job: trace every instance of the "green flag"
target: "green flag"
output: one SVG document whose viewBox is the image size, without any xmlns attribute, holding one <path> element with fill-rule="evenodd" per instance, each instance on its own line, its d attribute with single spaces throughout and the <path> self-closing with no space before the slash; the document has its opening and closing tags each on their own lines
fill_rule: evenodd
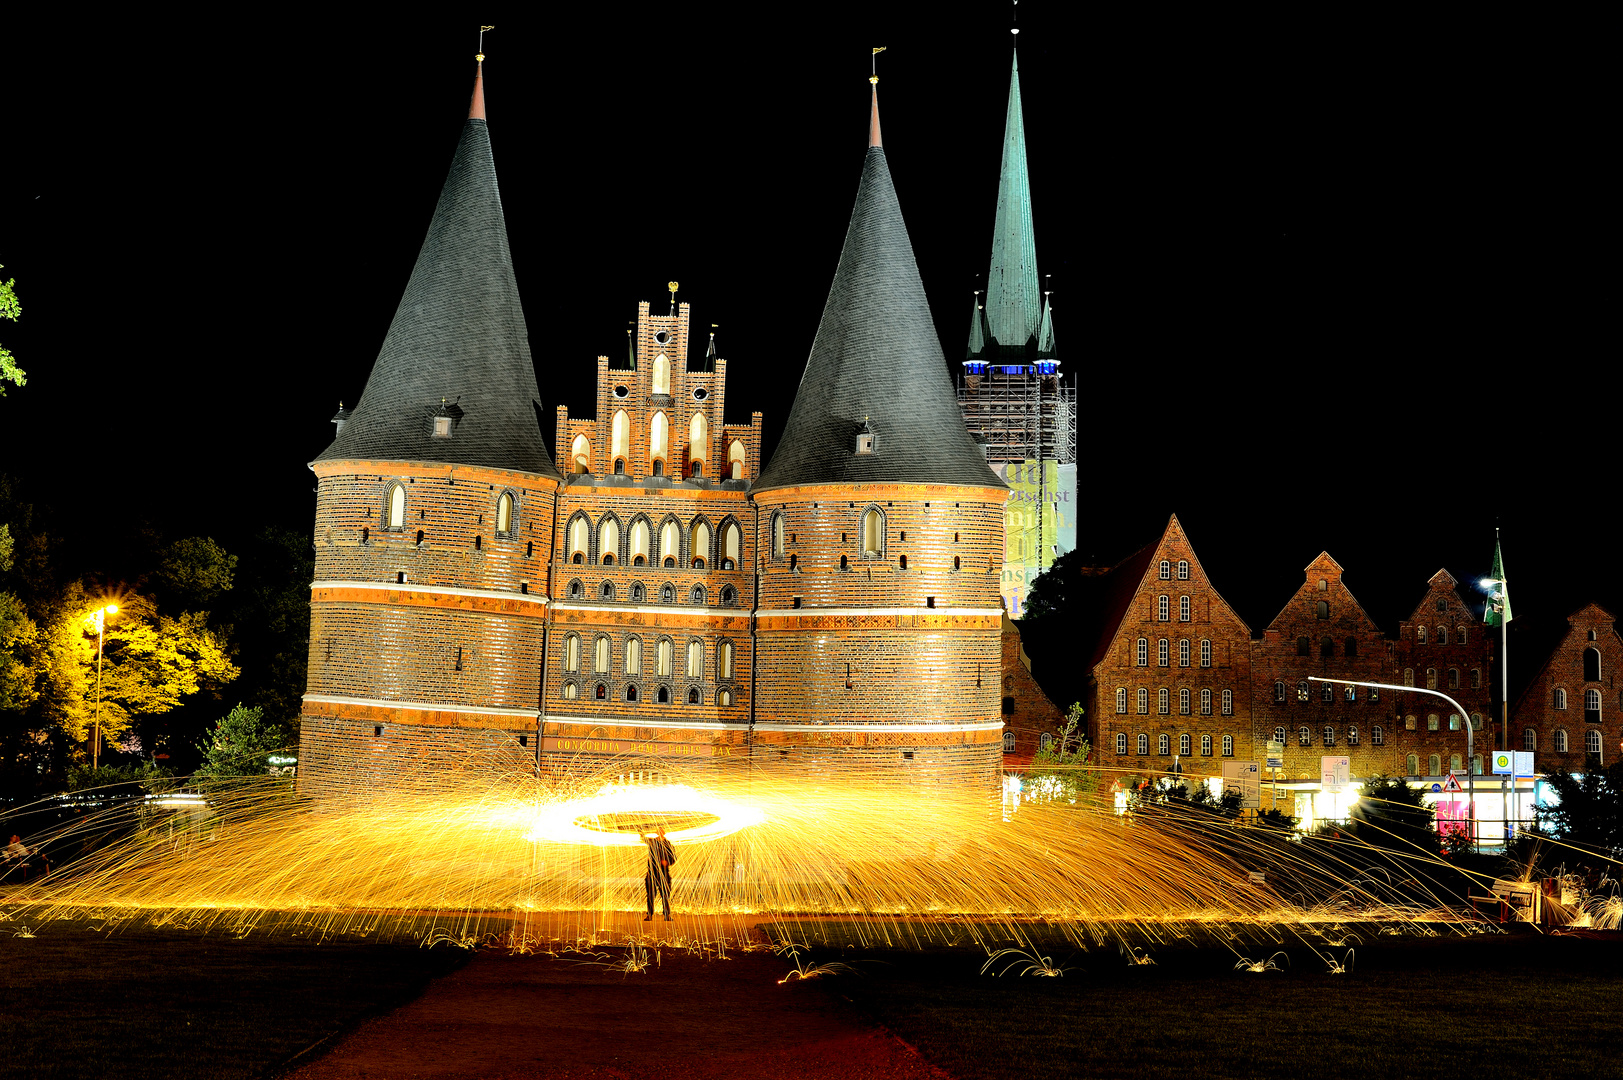
<svg viewBox="0 0 1623 1080">
<path fill-rule="evenodd" d="M 1485 623 L 1490 626 L 1502 626 L 1512 620 L 1512 613 L 1508 598 L 1508 587 L 1506 583 L 1499 537 L 1496 528 L 1496 540 L 1490 581 L 1494 590 L 1485 609 Z"/>
</svg>

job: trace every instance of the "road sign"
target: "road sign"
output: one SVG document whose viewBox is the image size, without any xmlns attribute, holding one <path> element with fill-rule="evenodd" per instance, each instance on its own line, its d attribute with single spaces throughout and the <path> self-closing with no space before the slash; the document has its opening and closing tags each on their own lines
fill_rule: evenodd
<svg viewBox="0 0 1623 1080">
<path fill-rule="evenodd" d="M 1344 790 L 1350 779 L 1350 758 L 1346 756 L 1321 756 L 1321 786 L 1324 790 L 1338 792 Z"/>
<path fill-rule="evenodd" d="M 1492 756 L 1492 773 L 1496 775 L 1510 775 L 1514 773 L 1514 753 L 1510 751 L 1495 751 Z"/>
<path fill-rule="evenodd" d="M 1514 752 L 1515 772 L 1516 777 L 1531 777 L 1535 776 L 1534 759 L 1534 751 L 1516 751 Z"/>
<path fill-rule="evenodd" d="M 1260 770 L 1259 763 L 1252 761 L 1223 761 L 1224 791 L 1237 790 L 1241 794 L 1241 809 L 1260 809 Z"/>
<path fill-rule="evenodd" d="M 1443 783 L 1441 790 L 1445 793 L 1459 793 L 1462 789 L 1457 777 L 1454 773 L 1450 772 Z"/>
<path fill-rule="evenodd" d="M 1266 744 L 1266 767 L 1272 769 L 1284 768 L 1284 743 L 1274 740 L 1268 740 Z"/>
</svg>

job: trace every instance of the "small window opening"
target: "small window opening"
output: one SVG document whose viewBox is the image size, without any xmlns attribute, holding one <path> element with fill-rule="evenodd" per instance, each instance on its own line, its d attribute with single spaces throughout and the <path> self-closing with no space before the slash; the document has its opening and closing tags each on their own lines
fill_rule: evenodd
<svg viewBox="0 0 1623 1080">
<path fill-rule="evenodd" d="M 369 528 L 363 527 L 361 541 L 364 545 L 369 542 Z"/>
<path fill-rule="evenodd" d="M 903 570 L 907 570 L 907 556 L 901 555 L 899 558 L 899 568 Z"/>
<path fill-rule="evenodd" d="M 463 671 L 463 647 L 458 646 L 455 664 L 455 671 L 459 672 Z"/>
<path fill-rule="evenodd" d="M 406 581 L 406 574 L 403 570 L 397 573 L 397 584 L 404 584 Z"/>
<path fill-rule="evenodd" d="M 474 546 L 476 550 L 482 550 L 482 537 L 477 535 L 474 537 Z"/>
<path fill-rule="evenodd" d="M 927 596 L 927 601 L 926 606 L 933 609 L 936 605 L 934 596 Z"/>
<path fill-rule="evenodd" d="M 383 734 L 383 727 L 380 725 L 374 725 L 374 737 L 381 737 Z"/>
<path fill-rule="evenodd" d="M 534 544 L 532 540 L 531 542 L 527 543 L 526 552 L 526 558 L 533 558 Z"/>
<path fill-rule="evenodd" d="M 523 747 L 527 747 L 529 743 L 529 736 L 525 734 L 520 734 L 518 737 L 519 744 Z"/>
<path fill-rule="evenodd" d="M 418 530 L 416 536 L 416 542 L 418 545 L 422 545 L 425 539 L 425 534 L 424 530 Z"/>
</svg>

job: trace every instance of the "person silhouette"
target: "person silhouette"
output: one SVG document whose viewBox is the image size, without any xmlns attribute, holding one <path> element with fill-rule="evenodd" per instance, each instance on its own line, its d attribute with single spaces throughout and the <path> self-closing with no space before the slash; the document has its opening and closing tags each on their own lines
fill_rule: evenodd
<svg viewBox="0 0 1623 1080">
<path fill-rule="evenodd" d="M 644 921 L 651 921 L 653 917 L 655 892 L 659 894 L 663 905 L 664 921 L 672 921 L 670 910 L 671 868 L 676 859 L 673 845 L 666 836 L 665 826 L 662 822 L 656 825 L 657 834 L 644 834 L 643 838 L 648 847 L 647 869 L 645 875 L 645 887 L 647 910 Z"/>
</svg>

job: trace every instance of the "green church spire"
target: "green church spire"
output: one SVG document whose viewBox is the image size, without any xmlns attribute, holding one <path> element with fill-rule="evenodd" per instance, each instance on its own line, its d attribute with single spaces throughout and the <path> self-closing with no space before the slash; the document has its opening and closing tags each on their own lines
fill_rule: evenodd
<svg viewBox="0 0 1623 1080">
<path fill-rule="evenodd" d="M 1023 349 L 1038 333 L 1041 310 L 1022 110 L 1017 55 L 1012 67 L 995 224 L 985 306 L 988 335 L 998 346 Z"/>
</svg>

